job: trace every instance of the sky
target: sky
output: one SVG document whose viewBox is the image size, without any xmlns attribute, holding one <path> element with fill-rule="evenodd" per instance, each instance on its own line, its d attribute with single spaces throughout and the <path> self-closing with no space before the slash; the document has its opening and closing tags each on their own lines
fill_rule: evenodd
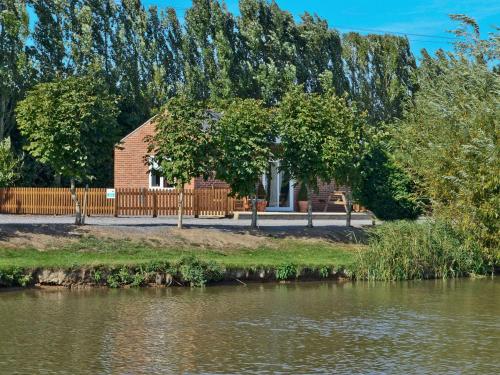
<svg viewBox="0 0 500 375">
<path fill-rule="evenodd" d="M 450 21 L 448 15 L 454 13 L 462 13 L 472 17 L 479 23 L 484 38 L 493 30 L 493 25 L 500 26 L 500 0 L 370 0 L 276 0 L 281 8 L 290 12 L 297 18 L 306 11 L 319 16 L 327 20 L 330 26 L 342 32 L 356 31 L 362 34 L 373 32 L 382 34 L 388 32 L 398 35 L 407 35 L 410 41 L 412 50 L 415 55 L 419 57 L 421 48 L 425 48 L 432 53 L 439 48 L 452 49 L 454 36 L 446 31 L 455 28 L 454 23 Z M 180 17 L 191 4 L 191 0 L 143 0 L 144 6 L 157 5 L 160 9 L 169 6 L 176 9 Z M 238 0 L 226 0 L 227 7 L 233 14 L 238 14 Z"/>
</svg>

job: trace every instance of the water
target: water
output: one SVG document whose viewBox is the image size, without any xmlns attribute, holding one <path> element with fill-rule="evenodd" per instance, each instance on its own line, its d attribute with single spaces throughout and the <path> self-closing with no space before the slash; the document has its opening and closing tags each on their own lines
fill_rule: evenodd
<svg viewBox="0 0 500 375">
<path fill-rule="evenodd" d="M 500 374 L 500 283 L 498 279 L 435 281 L 403 283 L 309 283 L 211 287 L 203 289 L 166 289 L 13 291 L 0 293 L 0 374 L 131 374 L 210 373 L 326 373 L 427 373 L 431 374 L 462 373 Z"/>
</svg>

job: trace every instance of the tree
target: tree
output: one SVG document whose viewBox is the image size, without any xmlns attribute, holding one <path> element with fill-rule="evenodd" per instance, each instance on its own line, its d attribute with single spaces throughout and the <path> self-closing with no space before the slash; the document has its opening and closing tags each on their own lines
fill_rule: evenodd
<svg viewBox="0 0 500 375">
<path fill-rule="evenodd" d="M 15 122 L 13 116 L 16 103 L 23 94 L 29 80 L 31 67 L 30 64 L 29 55 L 26 50 L 26 45 L 29 32 L 29 21 L 25 2 L 17 0 L 3 0 L 0 4 L 0 141 L 11 134 Z"/>
<path fill-rule="evenodd" d="M 434 216 L 446 219 L 462 232 L 469 241 L 480 245 L 491 262 L 500 262 L 500 219 L 500 145 L 499 141 L 500 127 L 499 123 L 500 115 L 500 76 L 491 68 L 499 59 L 498 34 L 490 36 L 488 40 L 481 40 L 477 24 L 466 16 L 454 16 L 463 22 L 457 35 L 467 37 L 460 40 L 454 53 L 438 52 L 433 59 L 427 54 L 420 68 L 419 81 L 420 90 L 416 96 L 414 105 L 409 108 L 404 120 L 399 123 L 396 138 L 398 142 L 397 160 L 409 172 L 420 188 L 420 194 L 429 199 Z M 472 28 L 472 33 L 463 33 Z"/>
<path fill-rule="evenodd" d="M 13 152 L 11 148 L 11 143 L 10 138 L 6 138 L 0 142 L 0 187 L 6 187 L 11 185 L 19 178 L 20 172 L 21 163 L 21 159 L 16 156 Z"/>
<path fill-rule="evenodd" d="M 155 119 L 156 129 L 155 135 L 147 139 L 152 156 L 148 161 L 151 166 L 157 165 L 167 180 L 175 185 L 180 189 L 178 209 L 178 227 L 182 229 L 183 223 L 184 197 L 184 186 L 196 177 L 203 176 L 207 177 L 210 173 L 211 137 L 210 129 L 216 115 L 205 107 L 204 102 L 196 101 L 183 94 L 169 100 Z"/>
<path fill-rule="evenodd" d="M 62 2 L 51 0 L 40 0 L 31 2 L 36 16 L 36 20 L 33 32 L 34 50 L 39 79 L 44 82 L 49 81 L 57 77 L 61 78 L 67 69 L 65 62 L 67 55 L 65 48 L 64 33 L 65 31 L 63 27 L 67 25 L 65 15 L 63 4 Z"/>
<path fill-rule="evenodd" d="M 341 39 L 337 31 L 329 28 L 327 21 L 315 16 L 305 13 L 301 18 L 301 22 L 297 25 L 298 35 L 296 38 L 297 60 L 297 82 L 304 85 L 306 92 L 321 92 L 323 88 L 321 77 L 326 72 L 330 72 L 329 76 L 330 80 L 329 84 L 340 96 L 346 89 L 346 82 L 343 70 Z"/>
<path fill-rule="evenodd" d="M 280 144 L 280 157 L 282 161 L 282 168 L 288 171 L 293 179 L 306 184 L 308 203 L 308 227 L 312 227 L 312 191 L 318 188 L 318 180 L 328 181 L 329 177 L 327 169 L 323 159 L 324 138 L 331 134 L 332 126 L 324 107 L 326 103 L 319 94 L 306 94 L 301 86 L 296 86 L 286 94 L 278 109 L 276 120 L 279 128 Z"/>
<path fill-rule="evenodd" d="M 337 97 L 333 91 L 327 91 L 322 97 L 322 110 L 324 111 L 325 121 L 329 123 L 328 131 L 324 136 L 324 142 L 322 150 L 322 160 L 327 171 L 328 180 L 333 180 L 338 184 L 343 185 L 346 189 L 346 226 L 351 227 L 351 217 L 353 202 L 353 188 L 359 185 L 363 157 L 370 145 L 370 140 L 365 113 L 358 111 L 355 105 L 349 105 L 344 97 Z"/>
<path fill-rule="evenodd" d="M 229 184 L 233 193 L 239 196 L 252 196 L 252 215 L 251 228 L 257 228 L 257 191 L 261 177 L 265 174 L 273 157 L 272 148 L 275 141 L 274 126 L 268 109 L 264 108 L 260 101 L 252 99 L 235 99 L 221 111 L 222 116 L 214 126 L 214 143 L 216 151 L 216 176 Z"/>
<path fill-rule="evenodd" d="M 248 77 L 246 88 L 245 97 L 249 97 L 261 99 L 268 105 L 276 105 L 289 88 L 289 86 L 297 82 L 296 63 L 297 55 L 296 38 L 298 33 L 295 22 L 291 13 L 281 10 L 275 1 L 269 2 L 265 0 L 240 0 L 239 5 L 241 15 L 237 22 L 238 29 L 241 35 L 243 54 L 242 64 L 246 66 L 245 71 Z"/>
<path fill-rule="evenodd" d="M 384 220 L 391 220 L 408 219 L 413 220 L 418 218 L 422 211 L 422 200 L 418 197 L 417 190 L 415 183 L 409 174 L 394 161 L 391 148 L 379 141 L 375 141 L 375 145 L 371 145 L 361 161 L 361 173 L 360 178 L 353 191 L 353 195 L 356 201 L 368 209 L 378 218 Z"/>
<path fill-rule="evenodd" d="M 19 129 L 28 142 L 25 148 L 32 156 L 41 162 L 48 165 L 57 173 L 70 179 L 72 198 L 75 204 L 75 224 L 81 224 L 81 212 L 75 186 L 77 181 L 91 180 L 95 178 L 95 170 L 100 166 L 111 163 L 112 151 L 116 141 L 117 127 L 116 118 L 118 113 L 116 97 L 110 95 L 102 81 L 97 77 L 72 77 L 65 79 L 36 85 L 18 105 L 16 112 Z"/>
</svg>

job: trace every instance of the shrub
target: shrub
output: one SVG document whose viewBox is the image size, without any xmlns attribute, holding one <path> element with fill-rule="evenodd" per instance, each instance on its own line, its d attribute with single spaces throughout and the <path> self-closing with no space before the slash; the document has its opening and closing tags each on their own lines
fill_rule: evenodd
<svg viewBox="0 0 500 375">
<path fill-rule="evenodd" d="M 385 220 L 416 219 L 421 213 L 421 202 L 419 202 L 414 191 L 414 185 L 409 176 L 392 162 L 385 151 L 379 146 L 366 155 L 362 162 L 362 173 L 359 183 L 355 188 L 353 192 L 356 200 L 375 214 L 378 219 Z"/>
<path fill-rule="evenodd" d="M 300 187 L 298 194 L 297 200 L 300 201 L 306 201 L 308 200 L 306 184 L 302 183 L 301 182 Z"/>
<path fill-rule="evenodd" d="M 284 280 L 289 279 L 293 277 L 297 277 L 298 273 L 298 267 L 293 264 L 285 264 L 277 267 L 275 273 L 277 281 L 278 280 Z"/>
<path fill-rule="evenodd" d="M 204 262 L 200 260 L 193 255 L 182 257 L 178 268 L 183 280 L 189 282 L 191 286 L 204 286 L 208 282 L 221 280 L 223 276 L 223 270 L 221 266 L 214 262 Z"/>
<path fill-rule="evenodd" d="M 395 280 L 442 278 L 456 277 L 472 274 L 485 274 L 487 269 L 479 247 L 467 242 L 448 224 L 444 222 L 422 222 L 396 221 L 390 223 L 386 223 L 371 230 L 368 249 L 359 253 L 353 270 L 357 279 L 394 281 Z"/>
<path fill-rule="evenodd" d="M 0 269 L 0 286 L 4 286 L 8 287 L 19 286 L 25 287 L 31 284 L 33 279 L 32 276 L 32 272 L 18 267 L 12 267 L 14 268 Z"/>
</svg>

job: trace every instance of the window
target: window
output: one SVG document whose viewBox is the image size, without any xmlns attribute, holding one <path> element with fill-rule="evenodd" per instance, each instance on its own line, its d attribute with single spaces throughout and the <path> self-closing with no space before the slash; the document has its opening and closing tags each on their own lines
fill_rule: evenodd
<svg viewBox="0 0 500 375">
<path fill-rule="evenodd" d="M 157 163 L 154 160 L 150 161 L 149 180 L 149 188 L 154 189 L 175 189 L 175 183 L 171 183 L 162 176 L 161 171 Z"/>
<path fill-rule="evenodd" d="M 155 189 L 174 189 L 176 184 L 168 182 L 161 174 L 161 173 L 158 169 L 152 168 L 151 167 L 149 174 L 149 187 Z"/>
<path fill-rule="evenodd" d="M 153 188 L 162 188 L 162 177 L 157 169 L 152 169 L 150 172 L 150 187 Z"/>
</svg>

